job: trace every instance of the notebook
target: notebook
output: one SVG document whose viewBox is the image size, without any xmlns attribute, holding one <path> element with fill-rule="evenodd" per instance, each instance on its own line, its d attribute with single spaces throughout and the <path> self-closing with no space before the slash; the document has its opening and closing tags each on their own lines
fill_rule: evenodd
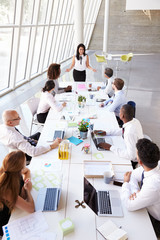
<svg viewBox="0 0 160 240">
<path fill-rule="evenodd" d="M 38 193 L 37 200 L 36 199 L 35 208 L 37 212 L 39 210 L 44 211 L 56 211 L 58 208 L 59 201 L 60 199 L 60 195 L 61 189 L 59 188 L 41 188 Z"/>
<path fill-rule="evenodd" d="M 78 145 L 84 141 L 80 139 L 73 136 L 67 139 L 69 140 L 69 141 L 77 146 Z"/>
<path fill-rule="evenodd" d="M 84 178 L 84 202 L 99 216 L 105 216 L 122 217 L 123 215 L 121 204 L 120 196 L 118 191 L 114 190 L 104 191 L 97 191 L 85 177 Z"/>
<path fill-rule="evenodd" d="M 105 151 L 107 150 L 99 147 L 98 144 L 102 142 L 102 143 L 106 143 L 105 142 L 111 145 L 113 144 L 111 137 L 106 136 L 108 137 L 97 137 L 92 130 L 91 135 L 92 139 L 98 151 Z"/>
<path fill-rule="evenodd" d="M 59 138 L 64 139 L 65 132 L 61 130 L 55 130 L 53 139 Z"/>
</svg>

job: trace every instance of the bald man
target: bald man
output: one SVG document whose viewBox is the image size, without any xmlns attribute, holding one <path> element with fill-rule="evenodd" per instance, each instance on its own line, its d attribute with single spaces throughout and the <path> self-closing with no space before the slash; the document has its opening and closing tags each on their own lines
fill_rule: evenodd
<svg viewBox="0 0 160 240">
<path fill-rule="evenodd" d="M 29 138 L 21 134 L 16 128 L 20 123 L 21 118 L 20 117 L 18 113 L 14 110 L 7 110 L 3 112 L 2 117 L 3 123 L 0 127 L 0 140 L 4 145 L 8 147 L 10 151 L 20 150 L 24 152 L 26 155 L 27 160 L 30 161 L 32 157 L 40 155 L 48 151 L 57 147 L 61 141 L 61 139 L 56 139 L 51 145 L 41 146 L 36 146 L 37 141 L 40 135 L 40 133 L 33 135 Z"/>
</svg>

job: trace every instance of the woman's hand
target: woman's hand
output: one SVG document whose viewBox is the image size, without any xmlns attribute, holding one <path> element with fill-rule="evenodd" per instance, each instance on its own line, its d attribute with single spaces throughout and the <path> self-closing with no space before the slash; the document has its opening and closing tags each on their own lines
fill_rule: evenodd
<svg viewBox="0 0 160 240">
<path fill-rule="evenodd" d="M 30 192 L 32 188 L 32 182 L 29 180 L 31 179 L 27 179 L 24 184 L 24 188 L 25 190 Z"/>
<path fill-rule="evenodd" d="M 61 105 L 64 107 L 68 104 L 65 102 Z"/>
<path fill-rule="evenodd" d="M 69 68 L 64 71 L 66 72 L 70 72 L 71 69 Z"/>
<path fill-rule="evenodd" d="M 50 145 L 51 149 L 54 149 L 59 146 L 59 143 L 63 140 L 59 138 L 55 138 L 57 139 Z"/>
</svg>

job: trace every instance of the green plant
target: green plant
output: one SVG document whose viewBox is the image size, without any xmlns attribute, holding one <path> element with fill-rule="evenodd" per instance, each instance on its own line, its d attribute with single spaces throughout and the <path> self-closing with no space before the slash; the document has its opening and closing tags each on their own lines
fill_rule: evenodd
<svg viewBox="0 0 160 240">
<path fill-rule="evenodd" d="M 89 123 L 89 122 L 83 119 L 81 119 L 83 120 L 78 123 L 78 127 L 79 131 L 84 132 L 88 131 Z"/>
<path fill-rule="evenodd" d="M 86 97 L 80 95 L 79 97 L 78 95 L 78 102 L 84 102 L 82 101 L 86 102 Z"/>
</svg>

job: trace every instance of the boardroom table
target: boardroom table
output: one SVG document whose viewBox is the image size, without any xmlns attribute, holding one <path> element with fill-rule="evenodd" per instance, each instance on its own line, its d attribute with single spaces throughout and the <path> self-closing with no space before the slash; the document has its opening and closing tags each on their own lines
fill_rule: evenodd
<svg viewBox="0 0 160 240">
<path fill-rule="evenodd" d="M 36 171 L 49 172 L 54 172 L 60 176 L 61 182 L 61 196 L 58 211 L 54 212 L 43 212 L 44 215 L 49 227 L 48 230 L 57 234 L 57 240 L 67 239 L 82 240 L 99 240 L 104 239 L 96 229 L 108 220 L 112 220 L 117 226 L 125 230 L 130 240 L 152 240 L 157 239 L 155 234 L 146 209 L 142 209 L 134 212 L 127 211 L 122 200 L 123 217 L 99 217 L 85 204 L 86 208 L 79 207 L 75 208 L 76 203 L 75 200 L 79 200 L 81 202 L 83 198 L 84 161 L 100 161 L 111 162 L 113 167 L 114 172 L 118 172 L 122 173 L 132 170 L 131 162 L 128 160 L 117 156 L 110 151 L 98 151 L 93 142 L 89 130 L 87 139 L 84 139 L 82 143 L 76 146 L 70 143 L 70 154 L 68 160 L 59 160 L 58 155 L 58 149 L 54 149 L 40 156 L 33 157 L 29 166 L 32 176 L 33 176 Z M 99 103 L 95 100 L 99 98 L 107 97 L 104 90 L 100 91 L 93 91 L 94 98 L 90 99 L 91 92 L 87 92 L 87 88 L 78 90 L 76 85 L 72 93 L 67 93 L 56 95 L 58 101 L 60 102 L 67 101 L 67 106 L 60 113 L 55 114 L 52 109 L 50 110 L 39 140 L 38 145 L 45 145 L 53 140 L 54 132 L 56 130 L 64 130 L 66 139 L 72 136 L 79 137 L 79 132 L 77 127 L 68 127 L 69 121 L 77 122 L 85 118 L 90 118 L 90 123 L 94 125 L 94 129 L 100 128 L 98 129 L 109 130 L 118 128 L 118 126 L 114 113 L 109 112 L 104 108 L 99 108 Z M 121 192 L 121 187 L 110 184 L 105 184 L 102 178 L 87 178 L 97 190 L 108 190 L 112 189 Z M 59 227 L 59 221 L 68 217 L 71 219 L 75 227 L 74 232 L 71 233 L 63 237 L 61 229 Z M 112 139 L 114 145 L 118 147 L 124 147 L 124 139 L 120 136 L 113 136 Z M 12 221 L 28 214 L 18 209 L 16 209 L 12 214 L 10 221 Z M 86 104 L 84 108 L 79 108 L 77 100 L 79 95 L 86 96 L 87 100 Z M 85 143 L 90 143 L 90 152 L 87 154 L 81 149 Z M 33 187 L 32 194 L 35 201 L 38 193 Z"/>
</svg>

